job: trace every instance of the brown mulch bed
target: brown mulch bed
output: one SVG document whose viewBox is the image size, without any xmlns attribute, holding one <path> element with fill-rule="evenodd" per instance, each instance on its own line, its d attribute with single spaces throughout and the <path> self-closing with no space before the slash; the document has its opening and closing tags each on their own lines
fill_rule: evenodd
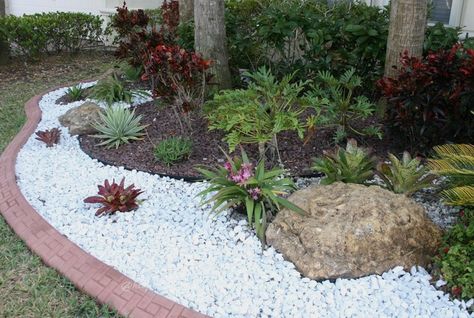
<svg viewBox="0 0 474 318">
<path fill-rule="evenodd" d="M 206 119 L 197 116 L 192 123 L 194 130 L 192 137 L 193 145 L 193 150 L 188 160 L 169 166 L 156 161 L 153 152 L 154 146 L 168 137 L 180 135 L 179 126 L 170 107 L 159 107 L 151 102 L 136 107 L 136 114 L 142 115 L 142 124 L 150 125 L 146 128 L 147 135 L 144 140 L 120 146 L 118 149 L 108 149 L 102 146 L 97 146 L 99 140 L 90 136 L 80 136 L 80 144 L 82 149 L 93 158 L 105 163 L 162 175 L 169 175 L 175 177 L 200 177 L 194 166 L 203 164 L 214 166 L 223 164 L 226 158 L 219 147 L 227 151 L 227 144 L 222 141 L 224 133 L 216 131 L 208 132 Z M 278 138 L 281 156 L 285 167 L 295 176 L 303 176 L 314 175 L 314 172 L 309 169 L 315 156 L 320 156 L 326 150 L 333 149 L 334 145 L 332 139 L 333 131 L 325 130 L 321 130 L 306 144 L 293 133 L 281 133 Z M 371 146 L 375 154 L 385 157 L 388 150 L 398 153 L 390 148 L 391 142 L 374 138 L 368 138 L 359 141 L 361 145 Z M 248 145 L 244 147 L 252 159 L 257 158 L 257 147 Z"/>
</svg>

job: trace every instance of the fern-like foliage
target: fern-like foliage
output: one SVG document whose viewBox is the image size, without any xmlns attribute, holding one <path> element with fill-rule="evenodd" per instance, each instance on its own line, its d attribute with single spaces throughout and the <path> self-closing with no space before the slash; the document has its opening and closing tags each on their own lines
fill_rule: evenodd
<svg viewBox="0 0 474 318">
<path fill-rule="evenodd" d="M 395 193 L 410 195 L 417 191 L 430 186 L 435 177 L 434 175 L 428 173 L 428 168 L 420 164 L 420 160 L 416 158 L 412 158 L 408 152 L 404 152 L 401 161 L 394 154 L 388 154 L 390 163 L 380 163 L 377 167 L 377 175 L 384 181 L 386 188 Z"/>
<path fill-rule="evenodd" d="M 447 188 L 441 193 L 446 203 L 451 205 L 474 206 L 474 145 L 470 144 L 450 144 L 433 147 L 435 158 L 428 161 L 429 166 L 433 172 L 439 175 L 447 177 Z"/>
</svg>

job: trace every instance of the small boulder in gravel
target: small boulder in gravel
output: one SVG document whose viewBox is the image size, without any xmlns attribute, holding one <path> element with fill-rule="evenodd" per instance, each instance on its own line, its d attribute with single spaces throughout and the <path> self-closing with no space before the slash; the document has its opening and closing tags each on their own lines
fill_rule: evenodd
<svg viewBox="0 0 474 318">
<path fill-rule="evenodd" d="M 427 217 L 422 206 L 405 196 L 396 194 L 376 186 L 366 186 L 355 184 L 336 183 L 328 186 L 315 185 L 295 192 L 288 199 L 308 212 L 307 216 L 302 216 L 286 209 L 282 210 L 268 228 L 266 234 L 267 242 L 283 254 L 286 259 L 292 262 L 303 275 L 312 279 L 355 278 L 372 274 L 381 274 L 397 266 L 402 266 L 408 269 L 414 265 L 427 266 L 436 251 L 441 237 L 441 230 Z"/>
<path fill-rule="evenodd" d="M 100 113 L 102 112 L 102 108 L 96 104 L 91 102 L 87 102 L 82 105 L 69 110 L 63 115 L 59 117 L 59 121 L 62 126 L 69 128 L 70 135 L 84 135 L 96 133 L 98 131 L 91 125 L 100 119 Z"/>
</svg>

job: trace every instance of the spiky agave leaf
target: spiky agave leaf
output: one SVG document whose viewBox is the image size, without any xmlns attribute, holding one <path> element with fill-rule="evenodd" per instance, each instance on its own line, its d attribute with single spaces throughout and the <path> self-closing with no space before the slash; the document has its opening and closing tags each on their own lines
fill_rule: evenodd
<svg viewBox="0 0 474 318">
<path fill-rule="evenodd" d="M 145 133 L 142 131 L 148 126 L 139 124 L 142 118 L 142 115 L 135 116 L 135 110 L 130 111 L 130 110 L 121 106 L 119 107 L 109 107 L 102 113 L 100 115 L 101 122 L 95 123 L 94 126 L 100 133 L 92 136 L 96 138 L 103 139 L 105 140 L 97 145 L 106 145 L 109 148 L 114 147 L 117 149 L 120 145 L 128 143 L 134 140 L 142 140 Z"/>
</svg>

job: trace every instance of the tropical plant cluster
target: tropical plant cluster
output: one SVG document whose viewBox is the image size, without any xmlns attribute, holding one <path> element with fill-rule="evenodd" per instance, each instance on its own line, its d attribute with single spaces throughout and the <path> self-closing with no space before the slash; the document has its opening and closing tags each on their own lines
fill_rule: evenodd
<svg viewBox="0 0 474 318">
<path fill-rule="evenodd" d="M 42 54 L 46 53 L 50 54 L 64 51 L 69 52 L 76 52 L 87 46 L 97 46 L 98 43 L 102 43 L 104 34 L 101 17 L 90 14 L 80 13 L 57 12 L 18 16 L 10 15 L 4 17 L 0 17 L 0 38 L 7 43 L 11 49 L 26 57 L 33 58 L 37 58 Z"/>
</svg>

